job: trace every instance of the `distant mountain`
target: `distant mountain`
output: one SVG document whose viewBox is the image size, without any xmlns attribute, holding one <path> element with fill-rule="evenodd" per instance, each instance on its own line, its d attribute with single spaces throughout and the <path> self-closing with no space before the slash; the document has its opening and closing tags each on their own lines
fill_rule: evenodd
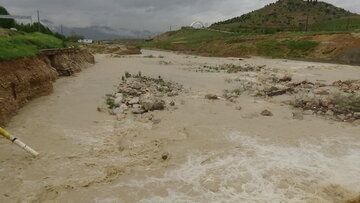
<svg viewBox="0 0 360 203">
<path fill-rule="evenodd" d="M 238 17 L 233 18 L 222 22 L 215 23 L 210 27 L 222 29 L 240 27 L 299 27 L 303 26 L 307 23 L 312 24 L 327 20 L 337 19 L 342 17 L 353 16 L 358 15 L 332 5 L 328 3 L 315 1 L 303 0 L 279 0 L 275 3 L 272 3 L 258 10 L 256 10 Z"/>
<path fill-rule="evenodd" d="M 113 28 L 106 26 L 89 26 L 91 27 L 78 28 L 80 27 L 75 28 L 63 27 L 63 33 L 68 36 L 71 35 L 76 34 L 83 35 L 87 38 L 97 40 L 104 40 L 125 39 L 133 39 L 146 38 L 144 39 L 150 38 L 156 35 L 158 33 L 154 33 L 146 30 L 142 31 L 133 30 L 122 28 Z M 59 26 L 55 28 L 57 32 L 61 32 L 61 28 Z"/>
<path fill-rule="evenodd" d="M 54 31 L 61 33 L 62 32 L 65 36 L 75 35 L 75 34 L 79 35 L 83 35 L 87 38 L 97 40 L 103 40 L 126 39 L 146 39 L 151 38 L 157 35 L 159 33 L 156 33 L 146 30 L 141 31 L 128 29 L 124 28 L 115 28 L 107 26 L 98 26 L 98 25 L 86 27 L 67 27 L 63 26 L 62 31 L 61 30 L 61 26 L 57 26 L 52 22 L 48 20 L 42 20 L 41 23 L 49 27 Z"/>
</svg>

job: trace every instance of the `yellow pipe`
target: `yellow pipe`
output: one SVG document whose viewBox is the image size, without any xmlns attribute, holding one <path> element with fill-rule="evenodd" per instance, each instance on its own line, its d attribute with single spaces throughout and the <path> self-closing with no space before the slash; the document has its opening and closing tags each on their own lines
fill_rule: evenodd
<svg viewBox="0 0 360 203">
<path fill-rule="evenodd" d="M 4 129 L 0 127 L 0 134 L 2 135 L 7 139 L 11 141 L 14 141 L 12 140 L 17 139 L 9 133 Z"/>
</svg>

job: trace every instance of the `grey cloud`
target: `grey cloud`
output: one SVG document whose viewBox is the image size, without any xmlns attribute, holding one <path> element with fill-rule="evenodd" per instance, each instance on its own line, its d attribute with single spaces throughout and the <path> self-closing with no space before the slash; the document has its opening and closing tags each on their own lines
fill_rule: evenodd
<svg viewBox="0 0 360 203">
<path fill-rule="evenodd" d="M 83 27 L 95 25 L 102 25 L 120 28 L 121 27 L 136 30 L 166 31 L 170 25 L 176 25 L 181 26 L 188 25 L 193 21 L 198 20 L 210 23 L 241 15 L 252 10 L 260 8 L 269 3 L 275 2 L 275 0 L 180 0 L 0 0 L 0 4 L 6 7 L 12 14 L 23 15 L 31 15 L 35 17 L 35 10 L 40 9 L 42 18 L 53 22 L 58 25 L 63 24 L 72 27 Z M 328 2 L 344 8 L 350 11 L 360 13 L 360 1 L 348 0 L 325 0 Z"/>
</svg>

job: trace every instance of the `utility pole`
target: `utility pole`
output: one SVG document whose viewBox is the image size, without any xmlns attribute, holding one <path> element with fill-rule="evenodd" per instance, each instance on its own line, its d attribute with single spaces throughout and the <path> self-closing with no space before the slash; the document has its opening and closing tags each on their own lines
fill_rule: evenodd
<svg viewBox="0 0 360 203">
<path fill-rule="evenodd" d="M 38 30 L 40 33 L 40 21 L 39 10 L 37 10 L 38 26 Z"/>
<path fill-rule="evenodd" d="M 63 25 L 61 23 L 61 33 L 63 36 Z"/>
<path fill-rule="evenodd" d="M 308 10 L 306 22 L 305 32 L 309 31 L 308 30 L 309 18 L 309 12 Z"/>
</svg>

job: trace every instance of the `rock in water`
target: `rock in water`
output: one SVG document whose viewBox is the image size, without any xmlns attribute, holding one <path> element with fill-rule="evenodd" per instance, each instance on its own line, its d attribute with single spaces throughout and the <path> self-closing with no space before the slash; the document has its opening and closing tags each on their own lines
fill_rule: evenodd
<svg viewBox="0 0 360 203">
<path fill-rule="evenodd" d="M 287 75 L 286 75 L 282 78 L 278 80 L 281 82 L 288 82 L 292 81 L 292 77 Z"/>
<path fill-rule="evenodd" d="M 134 104 L 132 108 L 132 113 L 137 114 L 141 114 L 146 112 L 142 107 L 142 106 L 138 104 Z"/>
<path fill-rule="evenodd" d="M 139 104 L 140 102 L 140 98 L 138 97 L 134 97 L 136 98 L 131 99 L 128 103 L 131 105 L 135 104 Z"/>
<path fill-rule="evenodd" d="M 264 116 L 273 116 L 273 113 L 268 110 L 265 110 L 261 112 L 261 115 Z"/>
<path fill-rule="evenodd" d="M 355 114 L 354 112 L 354 118 L 356 119 L 360 119 L 360 112 L 356 112 Z"/>
<path fill-rule="evenodd" d="M 124 113 L 124 110 L 119 107 L 114 109 L 113 110 L 113 114 L 116 115 L 120 115 Z"/>
<path fill-rule="evenodd" d="M 164 152 L 161 157 L 162 157 L 163 160 L 167 160 L 169 157 L 169 153 L 168 152 Z"/>
<path fill-rule="evenodd" d="M 161 110 L 165 109 L 165 101 L 164 101 L 160 99 L 145 99 L 140 102 L 143 107 L 146 111 Z"/>
<path fill-rule="evenodd" d="M 165 101 L 161 100 L 156 100 L 154 103 L 153 110 L 161 110 L 165 109 Z"/>
<path fill-rule="evenodd" d="M 214 94 L 208 94 L 204 96 L 206 97 L 204 98 L 211 100 L 217 100 L 218 98 L 218 96 Z"/>
<path fill-rule="evenodd" d="M 303 114 L 302 112 L 294 112 L 293 115 L 293 119 L 299 120 L 303 120 L 304 119 Z"/>
<path fill-rule="evenodd" d="M 123 104 L 122 103 L 123 97 L 122 96 L 120 97 L 116 97 L 114 100 L 114 104 L 119 105 Z"/>
</svg>

